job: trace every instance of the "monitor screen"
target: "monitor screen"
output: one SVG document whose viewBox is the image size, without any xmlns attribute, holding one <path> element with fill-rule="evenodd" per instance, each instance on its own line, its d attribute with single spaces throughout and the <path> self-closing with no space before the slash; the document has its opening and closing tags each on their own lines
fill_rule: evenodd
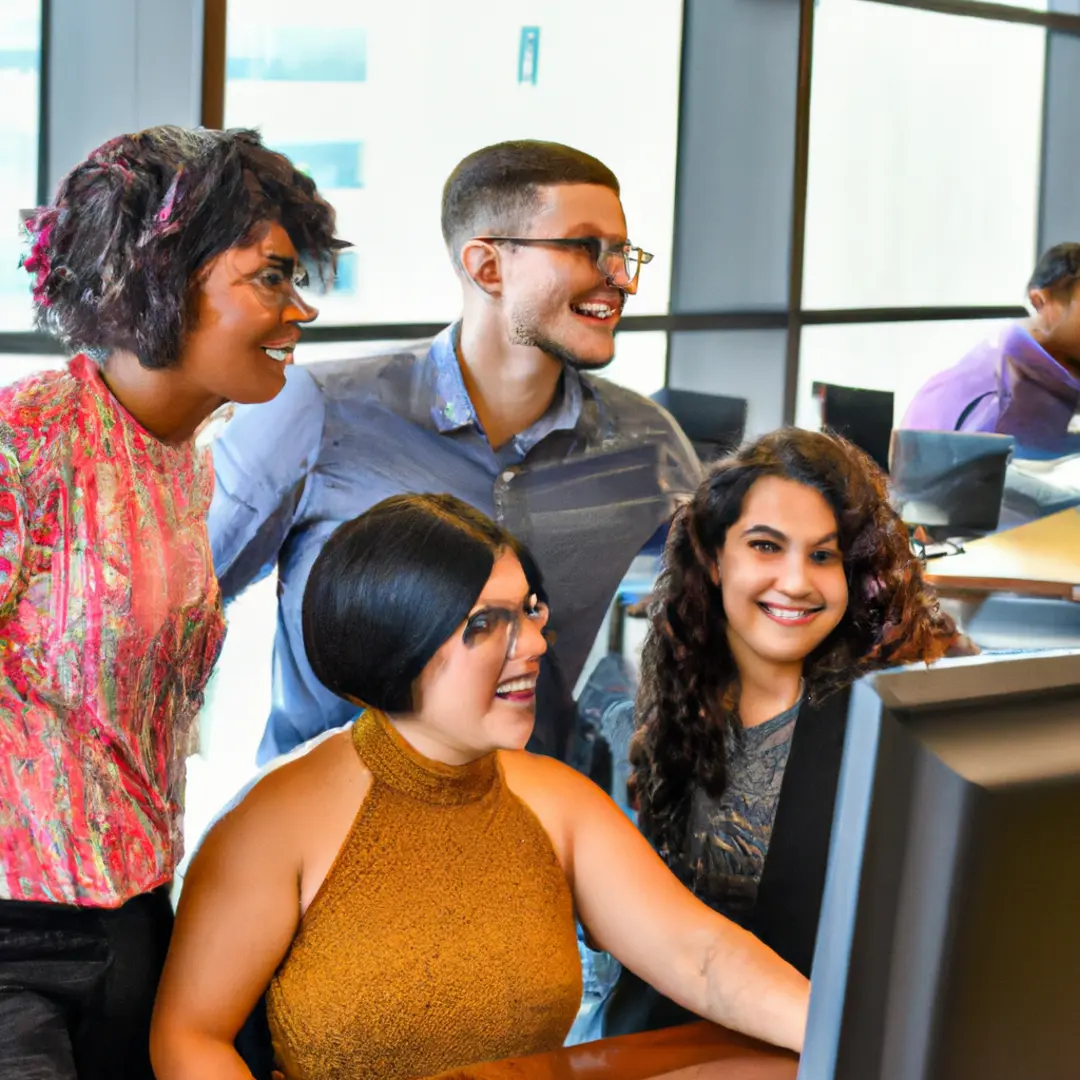
<svg viewBox="0 0 1080 1080">
<path fill-rule="evenodd" d="M 799 1075 L 804 1080 L 1009 1080 L 1080 1076 L 1080 651 L 1002 657 L 976 657 L 873 675 L 856 684 L 852 695 L 824 898 L 813 965 L 810 1019 Z"/>
<path fill-rule="evenodd" d="M 993 532 L 998 528 L 1007 467 L 1015 443 L 1011 436 L 984 433 L 931 431 L 899 429 L 892 433 L 890 452 L 891 485 L 897 510 L 907 525 L 926 527 L 945 537 L 971 537 Z"/>
</svg>

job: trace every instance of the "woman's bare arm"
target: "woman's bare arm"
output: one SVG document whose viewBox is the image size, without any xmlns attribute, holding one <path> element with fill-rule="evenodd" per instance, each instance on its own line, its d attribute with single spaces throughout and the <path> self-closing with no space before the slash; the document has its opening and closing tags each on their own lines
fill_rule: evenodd
<svg viewBox="0 0 1080 1080">
<path fill-rule="evenodd" d="M 700 1016 L 777 1045 L 801 1051 L 809 1001 L 809 981 L 751 934 L 711 910 L 680 883 L 627 818 L 597 786 L 569 768 L 549 759 L 533 759 L 532 764 L 507 772 L 510 785 L 532 806 L 556 843 L 571 882 L 580 919 L 597 944 L 662 993 Z"/>
<path fill-rule="evenodd" d="M 289 947 L 300 920 L 300 850 L 290 808 L 295 800 L 287 775 L 271 774 L 213 828 L 190 865 L 183 887 L 175 928 L 156 1003 L 151 1036 L 152 1061 L 158 1080 L 251 1080 L 251 1074 L 233 1047 L 235 1036 L 260 998 Z"/>
</svg>

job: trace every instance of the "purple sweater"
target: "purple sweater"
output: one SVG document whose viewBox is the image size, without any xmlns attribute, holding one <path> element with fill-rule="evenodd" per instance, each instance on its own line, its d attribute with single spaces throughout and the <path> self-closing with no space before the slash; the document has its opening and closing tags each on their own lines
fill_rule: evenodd
<svg viewBox="0 0 1080 1080">
<path fill-rule="evenodd" d="M 982 342 L 954 366 L 932 377 L 917 393 L 899 426 L 906 429 L 988 432 L 1013 435 L 1020 446 L 1049 452 L 1065 443 L 1068 427 L 1075 413 L 1080 412 L 1080 379 L 1048 354 L 1018 321 L 994 337 Z"/>
</svg>

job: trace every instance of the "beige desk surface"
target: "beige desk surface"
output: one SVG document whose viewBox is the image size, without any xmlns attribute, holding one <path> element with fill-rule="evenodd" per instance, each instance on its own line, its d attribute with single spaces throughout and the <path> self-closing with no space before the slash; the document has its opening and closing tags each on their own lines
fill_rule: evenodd
<svg viewBox="0 0 1080 1080">
<path fill-rule="evenodd" d="M 928 561 L 926 579 L 943 594 L 1008 592 L 1080 601 L 1080 508 L 1071 508 L 1042 519 L 968 543 L 963 553 Z"/>
</svg>

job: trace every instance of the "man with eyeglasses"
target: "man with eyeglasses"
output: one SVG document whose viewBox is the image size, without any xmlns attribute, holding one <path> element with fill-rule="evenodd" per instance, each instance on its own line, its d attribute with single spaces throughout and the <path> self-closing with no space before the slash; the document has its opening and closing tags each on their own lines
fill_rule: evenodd
<svg viewBox="0 0 1080 1080">
<path fill-rule="evenodd" d="M 445 184 L 441 229 L 463 289 L 463 317 L 434 338 L 388 354 L 288 368 L 287 388 L 270 404 L 238 410 L 214 444 L 217 485 L 209 521 L 215 564 L 227 600 L 276 567 L 279 579 L 271 713 L 258 755 L 260 764 L 355 716 L 356 705 L 331 695 L 313 676 L 304 653 L 300 603 L 311 564 L 334 528 L 387 496 L 404 492 L 450 492 L 497 519 L 530 547 L 546 580 L 554 642 L 537 688 L 537 720 L 532 748 L 565 759 L 571 756 L 576 719 L 569 691 L 578 679 L 614 594 L 636 554 L 696 485 L 702 469 L 688 441 L 669 415 L 652 401 L 591 375 L 614 358 L 614 329 L 650 255 L 629 242 L 617 178 L 596 158 L 560 144 L 519 140 L 484 148 L 461 161 Z"/>
</svg>

